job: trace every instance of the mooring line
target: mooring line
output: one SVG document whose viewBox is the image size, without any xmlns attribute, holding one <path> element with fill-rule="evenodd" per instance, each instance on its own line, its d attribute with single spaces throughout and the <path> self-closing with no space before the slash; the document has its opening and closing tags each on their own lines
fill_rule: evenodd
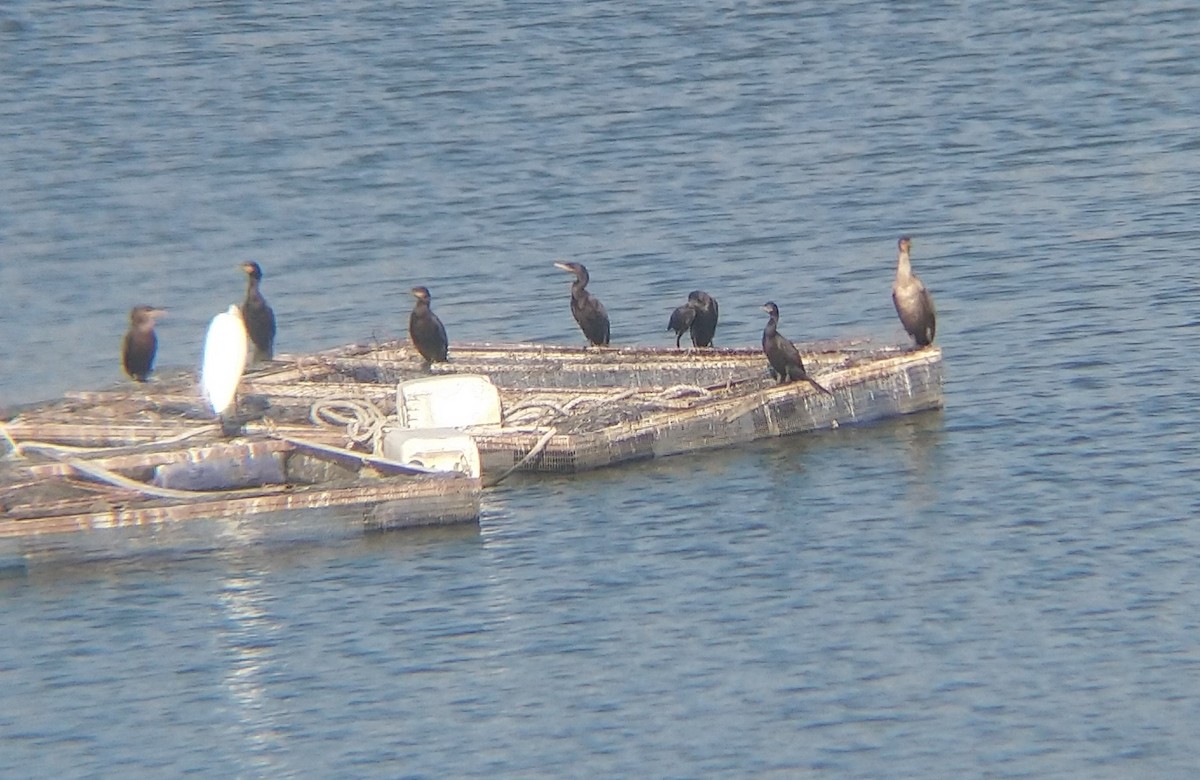
<svg viewBox="0 0 1200 780">
<path fill-rule="evenodd" d="M 488 487 L 493 487 L 502 481 L 522 467 L 530 462 L 540 454 L 548 444 L 550 440 L 557 432 L 556 428 L 550 427 L 542 436 L 527 455 L 485 486 Z"/>
</svg>

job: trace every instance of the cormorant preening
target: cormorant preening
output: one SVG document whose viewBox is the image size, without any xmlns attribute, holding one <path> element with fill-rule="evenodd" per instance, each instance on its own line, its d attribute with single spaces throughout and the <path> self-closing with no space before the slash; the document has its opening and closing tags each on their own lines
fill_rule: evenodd
<svg viewBox="0 0 1200 780">
<path fill-rule="evenodd" d="M 419 286 L 411 289 L 411 293 L 416 300 L 409 321 L 409 335 L 411 341 L 424 360 L 426 367 L 435 362 L 446 362 L 448 358 L 448 341 L 446 331 L 443 324 L 430 308 L 431 295 L 427 287 Z"/>
<path fill-rule="evenodd" d="M 607 313 L 602 303 L 585 289 L 590 278 L 585 265 L 572 262 L 554 262 L 555 267 L 573 273 L 576 278 L 571 289 L 571 311 L 589 343 L 598 346 L 608 346 L 610 338 L 610 325 Z"/>
<path fill-rule="evenodd" d="M 824 393 L 833 395 L 832 391 L 812 379 L 805 370 L 799 353 L 793 343 L 778 332 L 779 309 L 774 302 L 768 302 L 761 307 L 770 317 L 764 329 L 762 339 L 762 348 L 780 384 L 798 380 L 805 380 Z"/>
<path fill-rule="evenodd" d="M 257 262 L 247 262 L 242 264 L 241 268 L 248 276 L 248 284 L 245 300 L 241 308 L 247 334 L 254 347 L 254 362 L 273 359 L 273 346 L 276 333 L 276 325 L 274 313 L 261 294 L 259 287 L 263 273 Z"/>
<path fill-rule="evenodd" d="M 154 329 L 156 319 L 167 312 L 163 309 L 143 305 L 132 308 L 130 314 L 130 327 L 122 342 L 122 364 L 126 373 L 136 381 L 145 382 L 152 371 L 157 347 L 157 339 Z"/>
<path fill-rule="evenodd" d="M 687 302 L 673 311 L 668 324 L 668 330 L 674 330 L 677 335 L 677 347 L 679 347 L 683 332 L 690 330 L 693 347 L 711 347 L 718 319 L 718 308 L 717 301 L 705 292 L 698 290 L 690 292 Z"/>
<path fill-rule="evenodd" d="M 689 303 L 693 303 L 696 308 L 696 315 L 691 324 L 690 333 L 694 346 L 699 347 L 711 347 L 718 320 L 718 305 L 716 299 L 703 291 L 696 290 L 689 293 Z"/>
<path fill-rule="evenodd" d="M 667 330 L 675 330 L 677 337 L 676 347 L 679 348 L 682 335 L 691 328 L 696 316 L 696 309 L 693 305 L 693 303 L 690 299 L 687 303 L 676 308 L 672 313 L 670 317 Z"/>
<path fill-rule="evenodd" d="M 892 288 L 892 297 L 896 310 L 905 329 L 912 337 L 919 348 L 929 345 L 934 341 L 936 327 L 936 313 L 932 297 L 919 278 L 912 273 L 909 254 L 911 239 L 906 235 L 898 240 L 898 258 L 896 276 Z"/>
</svg>

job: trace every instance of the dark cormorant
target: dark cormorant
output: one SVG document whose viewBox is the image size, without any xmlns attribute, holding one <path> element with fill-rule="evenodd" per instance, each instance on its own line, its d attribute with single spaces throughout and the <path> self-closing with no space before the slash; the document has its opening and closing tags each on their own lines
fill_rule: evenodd
<svg viewBox="0 0 1200 780">
<path fill-rule="evenodd" d="M 687 302 L 673 311 L 667 329 L 676 331 L 678 348 L 683 333 L 690 330 L 693 347 L 711 347 L 718 319 L 718 308 L 717 301 L 705 292 L 698 290 L 690 292 Z"/>
<path fill-rule="evenodd" d="M 430 308 L 431 295 L 427 287 L 419 286 L 411 289 L 411 293 L 416 300 L 409 319 L 409 332 L 410 340 L 424 360 L 426 367 L 435 362 L 446 362 L 448 358 L 448 338 L 443 324 Z"/>
<path fill-rule="evenodd" d="M 762 348 L 780 384 L 798 380 L 805 380 L 824 393 L 833 395 L 832 391 L 812 379 L 805 370 L 799 353 L 793 343 L 778 332 L 779 309 L 775 303 L 769 302 L 760 307 L 770 316 L 768 322 L 764 329 L 762 339 Z"/>
<path fill-rule="evenodd" d="M 718 305 L 716 299 L 703 291 L 696 290 L 689 293 L 689 304 L 693 305 L 696 313 L 690 327 L 690 334 L 695 347 L 711 347 L 718 320 Z"/>
<path fill-rule="evenodd" d="M 240 267 L 248 276 L 248 284 L 245 300 L 241 308 L 247 334 L 254 347 L 253 362 L 273 359 L 273 346 L 276 333 L 276 323 L 273 311 L 260 292 L 259 287 L 263 274 L 257 262 L 246 262 Z"/>
<path fill-rule="evenodd" d="M 919 278 L 912 273 L 909 253 L 911 240 L 907 235 L 898 240 L 898 258 L 896 276 L 892 288 L 892 297 L 896 310 L 905 329 L 913 338 L 918 347 L 929 346 L 934 340 L 936 328 L 936 313 L 932 297 Z"/>
<path fill-rule="evenodd" d="M 607 313 L 602 303 L 585 289 L 590 278 L 586 267 L 580 263 L 568 262 L 554 262 L 555 267 L 573 273 L 576 278 L 571 289 L 571 312 L 591 345 L 608 346 L 610 338 L 610 325 Z"/>
<path fill-rule="evenodd" d="M 167 312 L 163 309 L 143 305 L 132 308 L 130 314 L 130 327 L 122 342 L 122 364 L 126 373 L 136 381 L 145 382 L 152 371 L 157 347 L 157 339 L 154 329 L 156 319 Z"/>
<path fill-rule="evenodd" d="M 675 330 L 677 337 L 676 347 L 679 348 L 682 335 L 689 330 L 692 326 L 696 316 L 696 310 L 691 299 L 686 303 L 676 308 L 672 313 L 670 317 L 667 330 Z"/>
</svg>

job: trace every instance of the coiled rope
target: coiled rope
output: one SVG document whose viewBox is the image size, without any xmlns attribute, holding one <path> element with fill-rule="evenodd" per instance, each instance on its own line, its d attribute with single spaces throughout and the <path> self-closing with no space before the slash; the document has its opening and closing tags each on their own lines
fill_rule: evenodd
<svg viewBox="0 0 1200 780">
<path fill-rule="evenodd" d="M 309 417 L 314 424 L 320 427 L 343 428 L 349 440 L 356 443 L 370 446 L 372 452 L 380 452 L 379 446 L 384 427 L 389 422 L 387 417 L 371 399 L 333 396 L 316 400 L 311 406 Z"/>
</svg>

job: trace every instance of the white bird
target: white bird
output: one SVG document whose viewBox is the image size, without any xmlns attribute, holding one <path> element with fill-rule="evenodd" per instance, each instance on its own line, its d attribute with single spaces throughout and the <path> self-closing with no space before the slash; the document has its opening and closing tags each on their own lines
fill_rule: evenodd
<svg viewBox="0 0 1200 780">
<path fill-rule="evenodd" d="M 231 305 L 228 310 L 215 316 L 211 322 L 207 332 L 203 352 L 201 374 L 201 390 L 213 412 L 221 418 L 224 430 L 226 413 L 232 410 L 238 386 L 244 370 L 248 351 L 248 339 L 241 311 L 237 305 Z"/>
</svg>

